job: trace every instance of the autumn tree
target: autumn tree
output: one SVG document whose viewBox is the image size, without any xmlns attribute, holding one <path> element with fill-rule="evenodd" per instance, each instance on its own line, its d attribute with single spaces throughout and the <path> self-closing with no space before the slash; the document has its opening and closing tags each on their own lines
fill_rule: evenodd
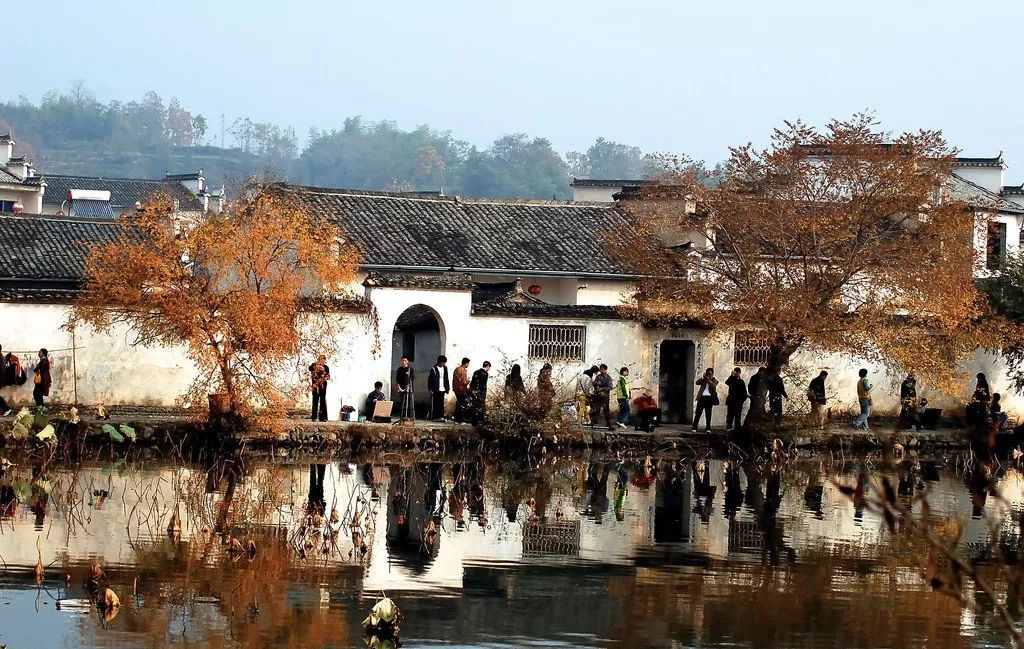
<svg viewBox="0 0 1024 649">
<path fill-rule="evenodd" d="M 200 403 L 208 391 L 228 394 L 231 414 L 244 417 L 260 411 L 278 413 L 292 401 L 299 386 L 289 386 L 279 380 L 298 359 L 334 352 L 342 322 L 335 312 L 341 286 L 353 279 L 357 263 L 357 250 L 343 243 L 342 234 L 334 225 L 311 215 L 278 187 L 254 185 L 219 214 L 207 214 L 194 222 L 182 221 L 168 195 L 153 196 L 137 214 L 123 220 L 123 229 L 117 241 L 94 248 L 87 263 L 87 283 L 73 311 L 72 321 L 101 329 L 116 324 L 127 325 L 134 332 L 136 345 L 183 345 L 201 372 L 189 396 L 192 404 Z"/>
<path fill-rule="evenodd" d="M 643 243 L 616 233 L 611 246 L 632 270 L 645 277 L 636 296 L 640 317 L 670 323 L 697 321 L 725 332 L 751 330 L 768 347 L 768 370 L 777 371 L 802 349 L 840 353 L 920 373 L 938 387 L 953 387 L 960 364 L 980 346 L 997 345 L 986 299 L 973 282 L 976 209 L 949 188 L 956 159 L 938 130 L 895 135 L 880 131 L 871 116 L 858 115 L 846 121 L 832 121 L 822 130 L 795 121 L 774 132 L 770 145 L 761 150 L 749 144 L 732 149 L 718 184 L 703 183 L 688 161 L 672 161 L 665 176 L 625 204 L 634 215 Z"/>
</svg>

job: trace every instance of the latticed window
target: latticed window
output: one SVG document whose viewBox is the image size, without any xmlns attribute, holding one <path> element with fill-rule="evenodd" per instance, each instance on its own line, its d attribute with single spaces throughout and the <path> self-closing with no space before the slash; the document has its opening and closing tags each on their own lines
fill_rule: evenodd
<svg viewBox="0 0 1024 649">
<path fill-rule="evenodd" d="M 758 331 L 740 330 L 735 332 L 734 345 L 734 365 L 766 365 L 769 358 L 771 346 L 768 335 Z"/>
<path fill-rule="evenodd" d="M 529 334 L 528 354 L 529 358 L 580 361 L 585 360 L 586 332 L 586 326 L 530 325 Z"/>
</svg>

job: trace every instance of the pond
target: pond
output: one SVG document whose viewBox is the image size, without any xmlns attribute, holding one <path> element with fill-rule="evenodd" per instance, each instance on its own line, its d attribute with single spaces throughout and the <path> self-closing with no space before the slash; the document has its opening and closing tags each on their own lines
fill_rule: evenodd
<svg viewBox="0 0 1024 649">
<path fill-rule="evenodd" d="M 405 647 L 1007 647 L 1008 635 L 998 627 L 984 594 L 964 583 L 965 608 L 926 582 L 926 551 L 890 531 L 879 513 L 844 493 L 838 485 L 860 486 L 856 496 L 876 494 L 883 469 L 867 460 L 810 459 L 777 463 L 682 457 L 653 459 L 571 455 L 521 459 L 441 458 L 411 453 L 350 461 L 222 458 L 204 464 L 151 459 L 92 460 L 78 465 L 20 457 L 0 477 L 0 556 L 5 567 L 0 584 L 0 643 L 12 647 L 363 647 L 361 622 L 382 592 L 393 598 L 403 611 L 402 638 Z M 934 519 L 960 524 L 959 552 L 978 561 L 997 591 L 1006 592 L 993 552 L 1017 553 L 1023 478 L 1015 469 L 994 468 L 1005 501 L 977 488 L 963 457 L 935 457 L 886 469 L 904 501 L 926 491 Z M 83 586 L 93 564 L 100 565 L 122 605 L 103 620 Z"/>
</svg>

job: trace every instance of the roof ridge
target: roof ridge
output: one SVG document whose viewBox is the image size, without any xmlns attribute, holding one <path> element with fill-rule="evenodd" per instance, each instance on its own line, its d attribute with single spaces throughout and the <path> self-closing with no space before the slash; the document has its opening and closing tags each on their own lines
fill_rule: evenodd
<svg viewBox="0 0 1024 649">
<path fill-rule="evenodd" d="M 447 195 L 443 196 L 429 195 L 419 195 L 407 192 L 392 192 L 384 190 L 372 190 L 324 187 L 280 183 L 277 185 L 288 190 L 307 191 L 311 193 L 346 196 L 374 197 L 401 200 L 447 203 L 462 203 L 508 205 L 525 205 L 579 207 L 597 207 L 607 209 L 612 209 L 616 207 L 614 203 L 595 201 L 576 201 L 565 199 L 499 198 L 501 197 L 470 197 L 458 195 Z M 425 192 L 432 190 L 421 190 Z"/>
<path fill-rule="evenodd" d="M 104 225 L 125 225 L 118 219 L 107 219 L 85 218 L 21 212 L 17 214 L 3 214 L 0 218 L 0 223 L 4 220 L 19 220 L 33 222 L 48 221 L 74 223 Z"/>
<path fill-rule="evenodd" d="M 43 172 L 38 175 L 56 178 L 78 178 L 90 180 L 115 181 L 147 182 L 164 183 L 171 183 L 176 182 L 172 179 L 164 178 L 157 179 L 147 178 L 104 177 L 102 176 L 90 176 L 74 174 L 56 174 Z"/>
</svg>

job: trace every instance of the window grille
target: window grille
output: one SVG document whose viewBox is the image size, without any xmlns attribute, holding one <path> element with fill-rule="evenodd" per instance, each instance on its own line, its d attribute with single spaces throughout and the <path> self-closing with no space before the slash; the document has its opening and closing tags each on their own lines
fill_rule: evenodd
<svg viewBox="0 0 1024 649">
<path fill-rule="evenodd" d="M 759 366 L 766 365 L 769 359 L 771 347 L 769 337 L 760 331 L 736 331 L 734 339 L 734 365 L 754 365 Z"/>
<path fill-rule="evenodd" d="M 552 359 L 574 361 L 584 361 L 586 349 L 586 326 L 530 325 L 529 332 L 528 357 L 538 359 Z"/>
</svg>

